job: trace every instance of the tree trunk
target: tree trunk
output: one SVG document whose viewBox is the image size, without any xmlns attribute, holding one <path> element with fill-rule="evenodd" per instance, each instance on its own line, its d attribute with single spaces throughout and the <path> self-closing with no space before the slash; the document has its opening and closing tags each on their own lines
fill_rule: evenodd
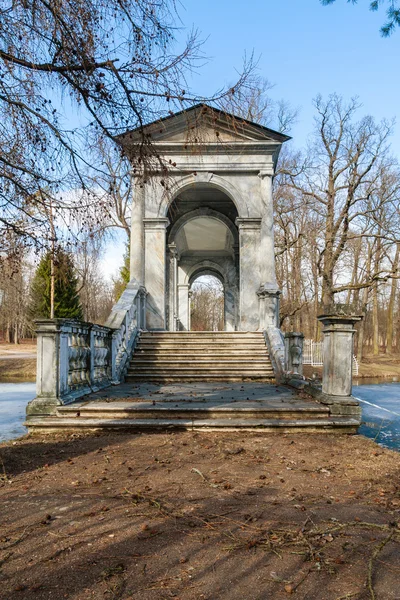
<svg viewBox="0 0 400 600">
<path fill-rule="evenodd" d="M 368 300 L 370 288 L 366 287 L 363 291 L 362 298 L 361 314 L 364 316 L 360 323 L 359 327 L 358 336 L 358 340 L 357 357 L 360 363 L 363 357 L 364 345 L 365 319 L 366 313 L 367 312 Z M 372 248 L 370 244 L 368 244 L 368 252 L 366 265 L 365 270 L 365 277 L 367 281 L 370 277 L 371 273 L 372 251 Z"/>
<path fill-rule="evenodd" d="M 393 343 L 394 321 L 394 317 L 395 303 L 397 291 L 397 281 L 396 277 L 398 272 L 399 265 L 400 249 L 400 244 L 398 243 L 396 247 L 396 251 L 394 260 L 393 265 L 393 272 L 394 276 L 391 283 L 391 289 L 388 308 L 387 321 L 387 329 L 386 352 L 393 353 Z"/>
<path fill-rule="evenodd" d="M 376 280 L 373 286 L 373 348 L 373 352 L 374 356 L 379 355 L 379 314 L 378 291 L 378 281 Z M 375 255 L 374 268 L 374 273 L 376 276 L 379 272 L 381 259 L 381 243 L 379 238 Z M 380 235 L 380 228 L 379 233 Z"/>
</svg>

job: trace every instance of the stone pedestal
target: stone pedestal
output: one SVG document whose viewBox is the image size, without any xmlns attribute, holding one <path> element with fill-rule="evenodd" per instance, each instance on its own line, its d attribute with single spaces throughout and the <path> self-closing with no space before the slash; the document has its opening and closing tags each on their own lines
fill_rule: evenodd
<svg viewBox="0 0 400 600">
<path fill-rule="evenodd" d="M 286 370 L 292 374 L 302 376 L 303 374 L 303 346 L 304 336 L 302 333 L 294 332 L 290 332 L 285 334 L 285 356 Z"/>
<path fill-rule="evenodd" d="M 27 416 L 31 415 L 52 414 L 57 406 L 62 404 L 61 399 L 62 395 L 66 392 L 68 385 L 68 337 L 62 330 L 62 326 L 63 320 L 55 319 L 45 319 L 36 321 L 37 347 L 36 390 L 36 398 L 28 404 L 27 411 Z"/>
<path fill-rule="evenodd" d="M 322 389 L 323 393 L 333 396 L 340 397 L 346 397 L 351 395 L 352 389 L 352 370 L 353 348 L 353 338 L 355 331 L 354 327 L 355 323 L 361 320 L 362 316 L 322 315 L 317 317 L 324 327 L 323 358 L 324 362 L 323 369 L 323 382 Z"/>
<path fill-rule="evenodd" d="M 279 300 L 281 292 L 277 287 L 278 286 L 265 284 L 266 285 L 261 286 L 257 293 L 259 300 L 259 330 L 265 330 L 272 326 L 279 328 L 280 325 L 279 320 Z"/>
</svg>

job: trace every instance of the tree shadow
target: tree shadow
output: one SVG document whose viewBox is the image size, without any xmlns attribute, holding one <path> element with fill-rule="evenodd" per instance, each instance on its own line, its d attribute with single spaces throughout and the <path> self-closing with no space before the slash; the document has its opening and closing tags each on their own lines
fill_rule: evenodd
<svg viewBox="0 0 400 600">
<path fill-rule="evenodd" d="M 70 597 L 76 599 L 97 598 L 156 600 L 175 597 L 184 600 L 258 600 L 286 598 L 294 592 L 299 599 L 335 600 L 348 594 L 360 600 L 371 596 L 368 587 L 368 561 L 376 549 L 390 534 L 391 509 L 372 502 L 375 491 L 356 504 L 352 497 L 341 497 L 338 503 L 326 503 L 341 484 L 330 483 L 329 477 L 321 475 L 321 481 L 330 485 L 316 497 L 314 488 L 299 493 L 288 483 L 283 494 L 281 479 L 259 477 L 275 447 L 273 436 L 258 436 L 269 449 L 251 450 L 247 435 L 239 434 L 222 441 L 211 434 L 148 434 L 141 436 L 114 435 L 79 439 L 74 456 L 84 458 L 86 467 L 89 453 L 102 448 L 111 462 L 105 461 L 114 477 L 114 483 L 85 484 L 75 489 L 58 489 L 59 483 L 37 486 L 29 501 L 17 491 L 5 509 L 8 542 L 2 542 L 1 551 L 12 554 L 3 564 L 3 598 L 17 597 L 26 600 Z M 397 585 L 400 534 L 386 543 L 372 564 L 372 581 L 378 597 L 391 598 Z M 285 453 L 274 458 L 271 472 L 284 460 L 285 469 L 297 458 L 296 447 L 288 435 Z M 62 454 L 73 452 L 73 439 L 61 443 Z M 374 480 L 374 489 L 388 484 L 386 475 Z M 391 470 L 391 483 L 400 482 L 400 471 Z M 11 526 L 8 514 L 12 509 L 18 516 Z M 132 471 L 123 461 L 131 459 L 135 462 Z M 174 457 L 180 455 L 179 466 L 174 468 Z M 46 447 L 55 452 L 56 442 Z M 325 443 L 322 434 L 318 443 Z"/>
</svg>

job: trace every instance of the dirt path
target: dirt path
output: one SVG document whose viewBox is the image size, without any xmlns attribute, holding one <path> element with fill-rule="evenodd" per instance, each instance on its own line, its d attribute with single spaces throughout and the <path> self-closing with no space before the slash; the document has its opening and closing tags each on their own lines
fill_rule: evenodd
<svg viewBox="0 0 400 600">
<path fill-rule="evenodd" d="M 279 600 L 293 595 L 300 600 L 335 600 L 348 598 L 386 600 L 398 598 L 398 580 L 400 569 L 400 482 L 399 455 L 358 436 L 189 433 L 137 434 L 115 434 L 84 437 L 74 436 L 46 439 L 33 437 L 0 446 L 4 470 L 0 497 L 3 523 L 0 536 L 0 598 L 28 600 L 89 599 L 159 600 L 171 598 L 183 600 Z"/>
</svg>

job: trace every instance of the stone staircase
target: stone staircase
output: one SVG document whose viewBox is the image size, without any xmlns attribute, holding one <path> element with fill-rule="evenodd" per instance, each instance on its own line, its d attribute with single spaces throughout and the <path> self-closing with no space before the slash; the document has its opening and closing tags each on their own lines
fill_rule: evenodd
<svg viewBox="0 0 400 600">
<path fill-rule="evenodd" d="M 145 332 L 141 334 L 128 370 L 125 383 L 99 390 L 69 405 L 59 406 L 53 415 L 28 419 L 26 424 L 31 432 L 50 433 L 60 431 L 135 430 L 229 430 L 254 431 L 259 430 L 284 433 L 309 432 L 356 433 L 359 422 L 351 417 L 339 417 L 331 414 L 329 408 L 287 386 L 276 385 L 272 366 L 262 332 Z"/>
<path fill-rule="evenodd" d="M 262 332 L 145 332 L 141 335 L 128 369 L 126 382 L 172 383 L 177 382 L 243 382 L 248 381 L 274 383 L 274 373 Z"/>
</svg>

